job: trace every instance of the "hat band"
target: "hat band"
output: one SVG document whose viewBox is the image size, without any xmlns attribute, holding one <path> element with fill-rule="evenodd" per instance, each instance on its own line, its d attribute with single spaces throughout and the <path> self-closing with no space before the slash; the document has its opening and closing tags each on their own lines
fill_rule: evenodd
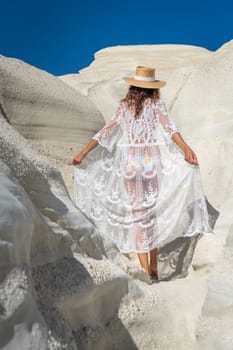
<svg viewBox="0 0 233 350">
<path fill-rule="evenodd" d="M 154 81 L 156 80 L 152 77 L 144 77 L 135 75 L 134 78 L 135 80 L 144 81 Z"/>
</svg>

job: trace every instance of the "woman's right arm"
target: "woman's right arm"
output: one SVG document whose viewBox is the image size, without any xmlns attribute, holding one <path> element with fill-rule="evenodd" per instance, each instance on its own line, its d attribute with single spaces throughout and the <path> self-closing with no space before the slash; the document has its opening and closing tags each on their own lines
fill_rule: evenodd
<svg viewBox="0 0 233 350">
<path fill-rule="evenodd" d="M 72 163 L 73 165 L 77 165 L 81 163 L 82 159 L 93 149 L 99 144 L 97 140 L 91 139 L 89 143 L 74 157 Z"/>
<path fill-rule="evenodd" d="M 117 141 L 119 139 L 121 130 L 120 129 L 119 125 L 120 121 L 120 117 L 123 113 L 123 111 L 122 104 L 119 104 L 112 117 L 105 125 L 105 126 L 96 133 L 90 141 L 82 150 L 82 151 L 73 158 L 73 165 L 77 165 L 81 163 L 82 160 L 86 155 L 89 152 L 99 144 L 104 147 L 105 147 L 111 152 L 114 145 Z"/>
</svg>

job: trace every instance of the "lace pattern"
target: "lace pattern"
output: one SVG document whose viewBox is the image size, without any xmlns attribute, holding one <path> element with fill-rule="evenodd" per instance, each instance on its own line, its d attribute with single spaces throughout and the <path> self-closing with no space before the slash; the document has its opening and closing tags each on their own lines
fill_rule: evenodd
<svg viewBox="0 0 233 350">
<path fill-rule="evenodd" d="M 75 201 L 78 207 L 88 215 L 98 228 L 101 234 L 111 238 L 122 252 L 145 252 L 162 245 L 180 236 L 191 236 L 197 233 L 208 233 L 212 231 L 209 226 L 206 206 L 199 167 L 188 164 L 183 158 L 183 154 L 175 147 L 171 138 L 172 134 L 179 131 L 170 116 L 163 101 L 159 100 L 155 103 L 146 100 L 143 109 L 136 119 L 132 111 L 125 107 L 124 103 L 120 103 L 109 122 L 97 133 L 92 137 L 99 141 L 99 146 L 92 150 L 79 166 L 75 167 Z"/>
<path fill-rule="evenodd" d="M 93 136 L 93 139 L 98 140 L 99 143 L 110 151 L 112 151 L 114 145 L 121 139 L 121 144 L 156 144 L 160 141 L 164 142 L 164 138 L 159 140 L 157 129 L 160 128 L 167 143 L 171 142 L 172 133 L 179 132 L 174 122 L 170 117 L 163 101 L 159 100 L 155 103 L 150 103 L 150 101 L 146 100 L 142 111 L 137 118 L 134 117 L 132 111 L 125 109 L 124 103 L 120 103 L 111 119 L 98 133 Z"/>
</svg>

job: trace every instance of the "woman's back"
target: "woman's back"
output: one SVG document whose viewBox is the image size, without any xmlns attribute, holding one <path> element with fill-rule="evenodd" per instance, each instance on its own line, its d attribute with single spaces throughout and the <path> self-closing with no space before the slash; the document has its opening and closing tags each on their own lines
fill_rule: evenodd
<svg viewBox="0 0 233 350">
<path fill-rule="evenodd" d="M 165 105 L 161 99 L 154 100 L 149 97 L 142 102 L 142 108 L 136 116 L 134 108 L 127 106 L 126 101 L 122 101 L 118 106 L 114 114 L 111 119 L 93 138 L 99 142 L 110 150 L 117 146 L 137 145 L 138 146 L 152 145 L 170 143 L 172 134 L 178 131 L 175 124 L 170 118 Z"/>
<path fill-rule="evenodd" d="M 122 143 L 147 145 L 150 144 L 154 144 L 165 141 L 161 139 L 160 131 L 168 136 L 177 131 L 177 129 L 174 122 L 171 121 L 167 112 L 164 102 L 160 98 L 155 102 L 149 98 L 143 102 L 143 108 L 136 117 L 134 114 L 134 110 L 127 107 L 123 101 L 121 108 L 120 124 L 123 132 Z"/>
</svg>

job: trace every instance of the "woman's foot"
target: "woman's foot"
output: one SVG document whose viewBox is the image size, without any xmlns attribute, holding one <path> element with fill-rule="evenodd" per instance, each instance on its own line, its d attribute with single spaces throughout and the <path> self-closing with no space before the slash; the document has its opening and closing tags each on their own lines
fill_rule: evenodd
<svg viewBox="0 0 233 350">
<path fill-rule="evenodd" d="M 153 280 L 158 280 L 158 274 L 157 265 L 155 264 L 151 265 L 150 264 L 150 269 L 149 274 L 150 278 L 153 282 Z"/>
<path fill-rule="evenodd" d="M 145 272 L 149 274 L 150 273 L 150 269 L 148 261 L 148 253 L 139 253 L 137 254 L 140 262 L 140 264 L 145 271 Z"/>
<path fill-rule="evenodd" d="M 149 275 L 152 276 L 158 277 L 157 264 L 157 248 L 154 248 L 154 249 L 150 251 L 150 263 L 149 268 L 150 270 Z"/>
<path fill-rule="evenodd" d="M 155 282 L 157 282 L 159 280 L 158 275 L 157 269 L 155 266 L 152 270 L 151 268 L 150 271 L 149 276 L 152 283 Z"/>
<path fill-rule="evenodd" d="M 152 283 L 158 281 L 159 281 L 157 273 L 156 275 L 151 275 L 149 276 Z"/>
<path fill-rule="evenodd" d="M 158 273 L 157 269 L 157 265 L 155 264 L 151 265 L 150 266 L 150 275 L 157 275 Z"/>
</svg>

